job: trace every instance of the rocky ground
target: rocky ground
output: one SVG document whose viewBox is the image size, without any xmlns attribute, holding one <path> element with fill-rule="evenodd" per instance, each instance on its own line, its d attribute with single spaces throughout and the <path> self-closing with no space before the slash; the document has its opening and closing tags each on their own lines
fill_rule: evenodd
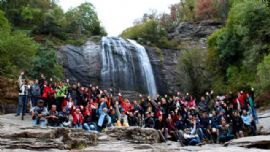
<svg viewBox="0 0 270 152">
<path fill-rule="evenodd" d="M 51 152 L 58 151 L 69 151 L 114 152 L 125 152 L 129 151 L 144 152 L 154 152 L 194 151 L 255 151 L 253 152 L 261 151 L 269 151 L 270 147 L 270 110 L 265 112 L 260 113 L 260 122 L 259 127 L 261 136 L 247 137 L 233 140 L 230 142 L 223 145 L 219 144 L 209 144 L 201 146 L 193 146 L 181 147 L 179 143 L 175 142 L 159 143 L 159 136 L 158 132 L 152 129 L 143 129 L 138 127 L 120 128 L 112 128 L 107 130 L 103 133 L 90 132 L 86 132 L 82 130 L 57 128 L 45 128 L 47 129 L 33 128 L 31 125 L 31 121 L 30 116 L 26 116 L 24 121 L 20 117 L 16 117 L 12 114 L 0 115 L 0 152 L 5 151 L 19 152 L 24 151 L 47 151 Z"/>
</svg>

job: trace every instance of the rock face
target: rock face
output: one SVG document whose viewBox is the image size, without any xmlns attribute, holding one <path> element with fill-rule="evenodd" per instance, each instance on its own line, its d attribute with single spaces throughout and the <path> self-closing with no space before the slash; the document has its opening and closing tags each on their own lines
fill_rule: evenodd
<svg viewBox="0 0 270 152">
<path fill-rule="evenodd" d="M 6 113 L 15 112 L 16 108 L 17 101 L 18 97 L 18 84 L 16 80 L 9 79 L 2 77 L 0 77 L 0 114 Z"/>
<path fill-rule="evenodd" d="M 158 92 L 162 94 L 167 93 L 173 93 L 174 91 L 179 89 L 176 78 L 178 74 L 177 69 L 178 59 L 181 55 L 181 51 L 177 50 L 165 49 L 154 48 L 150 47 L 146 47 L 146 49 L 149 55 L 150 61 L 152 65 L 156 82 L 157 88 L 158 88 Z"/>
<path fill-rule="evenodd" d="M 99 84 L 100 78 L 101 64 L 100 51 L 101 49 L 99 44 L 93 41 L 89 40 L 81 47 L 77 47 L 70 45 L 66 45 L 61 48 L 58 52 L 58 62 L 63 65 L 64 69 L 64 77 L 70 79 L 71 82 L 79 82 L 83 84 L 88 86 L 91 83 Z"/>
<path fill-rule="evenodd" d="M 206 49 L 207 45 L 206 44 L 206 40 L 209 35 L 222 26 L 222 23 L 211 21 L 205 21 L 196 23 L 190 22 L 183 22 L 178 25 L 173 32 L 168 34 L 169 39 L 174 39 L 178 41 L 181 49 L 177 50 L 169 49 L 164 49 L 149 47 L 145 46 L 150 59 L 154 72 L 155 77 L 157 84 L 157 86 L 159 93 L 175 93 L 176 90 L 180 90 L 179 85 L 177 82 L 177 77 L 179 73 L 177 70 L 177 68 L 181 54 L 181 50 L 186 50 L 195 48 L 202 49 Z"/>
<path fill-rule="evenodd" d="M 183 22 L 178 25 L 175 30 L 168 34 L 169 39 L 174 39 L 178 41 L 181 49 L 177 50 L 167 49 L 162 49 L 145 46 L 148 55 L 152 66 L 155 79 L 157 87 L 159 93 L 172 92 L 179 90 L 179 84 L 177 84 L 177 67 L 181 54 L 181 50 L 191 49 L 193 48 L 206 49 L 206 38 L 217 29 L 221 27 L 222 23 L 211 21 L 204 21 L 196 23 L 190 22 Z M 58 58 L 59 62 L 64 66 L 65 77 L 70 79 L 73 82 L 79 81 L 85 85 L 89 85 L 89 83 L 93 83 L 100 84 L 102 63 L 101 58 L 101 48 L 100 44 L 89 39 L 86 44 L 81 47 L 77 47 L 70 45 L 63 46 L 58 53 Z"/>
</svg>

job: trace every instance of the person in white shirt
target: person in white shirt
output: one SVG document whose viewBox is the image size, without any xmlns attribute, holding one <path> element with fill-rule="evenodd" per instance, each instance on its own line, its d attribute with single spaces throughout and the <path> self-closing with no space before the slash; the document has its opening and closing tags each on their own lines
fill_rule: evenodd
<svg viewBox="0 0 270 152">
<path fill-rule="evenodd" d="M 17 112 L 15 116 L 19 116 L 22 112 L 22 115 L 25 115 L 27 107 L 27 103 L 28 99 L 27 101 L 28 91 L 29 89 L 24 78 L 24 72 L 21 72 L 20 76 L 19 77 L 19 92 L 18 101 Z"/>
</svg>

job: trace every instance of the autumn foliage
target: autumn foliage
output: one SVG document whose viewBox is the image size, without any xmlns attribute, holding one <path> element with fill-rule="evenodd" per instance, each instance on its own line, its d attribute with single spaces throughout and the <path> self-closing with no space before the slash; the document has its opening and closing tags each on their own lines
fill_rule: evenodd
<svg viewBox="0 0 270 152">
<path fill-rule="evenodd" d="M 213 18 L 216 13 L 216 10 L 214 5 L 216 0 L 197 0 L 196 5 L 196 17 L 199 19 L 209 19 Z"/>
</svg>

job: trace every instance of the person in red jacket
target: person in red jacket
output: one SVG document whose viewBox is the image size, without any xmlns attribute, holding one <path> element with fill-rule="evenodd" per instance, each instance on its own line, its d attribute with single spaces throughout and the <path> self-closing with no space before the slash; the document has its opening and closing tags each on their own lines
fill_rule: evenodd
<svg viewBox="0 0 270 152">
<path fill-rule="evenodd" d="M 77 108 L 75 112 L 72 114 L 73 118 L 73 127 L 76 128 L 80 128 L 81 129 L 83 125 L 84 119 L 84 118 L 79 108 Z"/>
<path fill-rule="evenodd" d="M 130 101 L 127 99 L 124 100 L 121 94 L 122 93 L 117 94 L 119 95 L 119 103 L 124 110 L 126 112 L 130 111 L 132 107 L 131 106 Z"/>
<path fill-rule="evenodd" d="M 44 103 L 46 107 L 47 106 L 48 106 L 49 110 L 54 103 L 55 105 L 54 100 L 54 95 L 56 92 L 56 91 L 52 89 L 51 85 L 47 85 L 47 83 L 45 80 L 42 94 L 41 98 L 42 96 L 42 99 L 46 102 Z"/>
</svg>

